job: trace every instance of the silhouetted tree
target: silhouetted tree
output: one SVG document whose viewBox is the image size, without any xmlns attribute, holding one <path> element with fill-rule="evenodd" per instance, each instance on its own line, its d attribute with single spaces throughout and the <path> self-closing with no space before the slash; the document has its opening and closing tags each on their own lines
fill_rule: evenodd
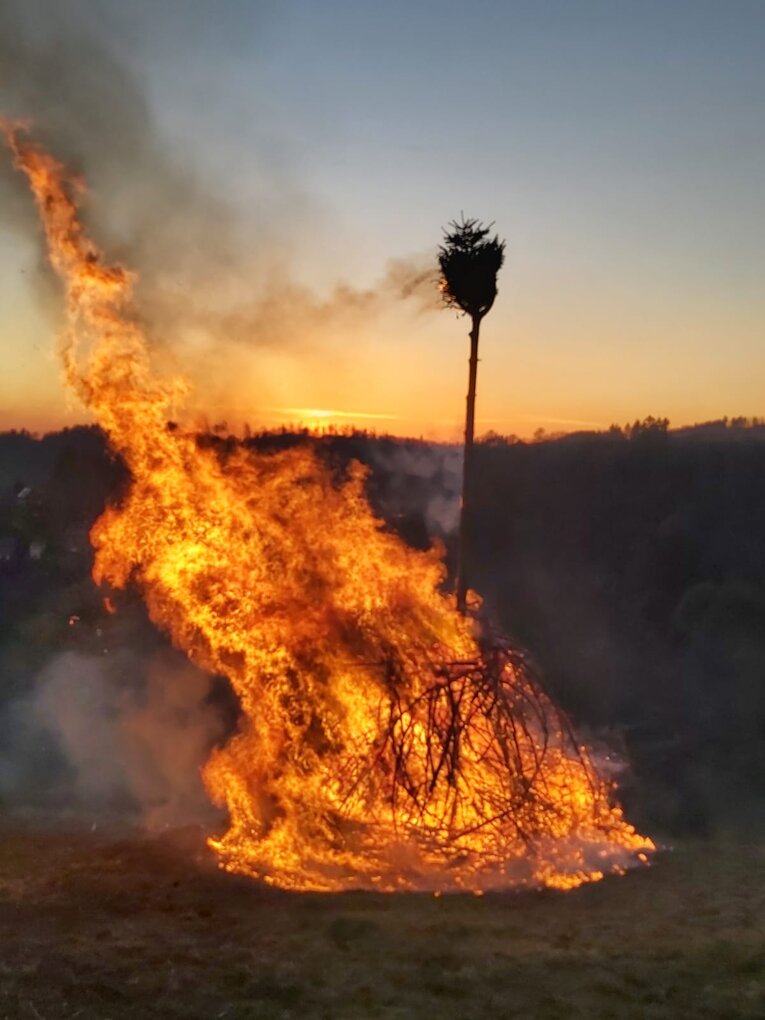
<svg viewBox="0 0 765 1020">
<path fill-rule="evenodd" d="M 478 219 L 467 219 L 463 216 L 460 222 L 453 221 L 445 232 L 438 258 L 441 272 L 441 287 L 447 306 L 458 309 L 471 318 L 469 373 L 466 416 L 464 458 L 457 575 L 457 606 L 464 612 L 468 585 L 466 567 L 469 542 L 468 510 L 473 448 L 479 332 L 481 321 L 493 305 L 497 292 L 497 274 L 504 261 L 505 242 L 499 240 L 498 235 L 490 237 L 491 224 L 485 228 Z"/>
</svg>

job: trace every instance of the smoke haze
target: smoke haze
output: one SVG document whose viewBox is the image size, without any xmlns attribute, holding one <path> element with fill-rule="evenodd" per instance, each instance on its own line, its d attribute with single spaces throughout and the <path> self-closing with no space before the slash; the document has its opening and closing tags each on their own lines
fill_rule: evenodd
<svg viewBox="0 0 765 1020">
<path fill-rule="evenodd" d="M 376 498 L 383 516 L 393 520 L 398 515 L 423 516 L 428 539 L 445 538 L 456 534 L 459 520 L 463 451 L 461 446 L 423 443 L 411 444 L 398 443 L 369 448 L 370 457 L 373 467 L 373 483 L 383 487 Z"/>
<path fill-rule="evenodd" d="M 0 799 L 13 806 L 37 805 L 44 808 L 72 812 L 89 820 L 114 817 L 133 818 L 150 829 L 207 821 L 214 816 L 200 779 L 200 770 L 214 744 L 223 736 L 225 726 L 223 709 L 214 703 L 210 678 L 178 657 L 163 653 L 145 661 L 124 650 L 107 659 L 72 651 L 54 657 L 34 680 L 28 693 L 9 705 L 0 720 L 0 732 L 3 738 L 0 754 Z"/>
<path fill-rule="evenodd" d="M 128 19 L 115 4 L 8 0 L 0 10 L 0 111 L 6 118 L 30 121 L 46 147 L 87 180 L 90 196 L 85 209 L 86 223 L 109 257 L 139 271 L 137 306 L 163 368 L 191 376 L 198 390 L 197 402 L 216 413 L 235 397 L 245 374 L 250 384 L 250 398 L 265 407 L 280 398 L 267 392 L 267 380 L 253 375 L 259 354 L 327 360 L 342 374 L 345 356 L 342 338 L 359 333 L 404 300 L 415 313 L 440 306 L 432 257 L 393 260 L 373 287 L 361 290 L 338 283 L 327 295 L 316 294 L 296 279 L 292 268 L 305 223 L 311 220 L 311 204 L 278 137 L 262 128 L 263 163 L 251 169 L 259 179 L 257 203 L 243 211 L 228 201 L 225 179 L 214 180 L 192 161 L 180 138 L 166 139 L 153 114 L 126 27 L 156 13 L 151 5 L 138 4 Z M 31 201 L 7 160 L 0 167 L 4 217 L 26 239 L 40 232 Z M 37 275 L 38 295 L 57 322 L 61 297 L 48 268 L 40 262 Z M 207 17 L 202 5 L 190 4 L 165 11 L 166 31 L 180 31 L 188 19 Z M 273 15 L 273 4 L 257 3 L 251 15 L 264 26 Z M 255 98 L 250 116 L 257 127 L 258 106 Z"/>
</svg>

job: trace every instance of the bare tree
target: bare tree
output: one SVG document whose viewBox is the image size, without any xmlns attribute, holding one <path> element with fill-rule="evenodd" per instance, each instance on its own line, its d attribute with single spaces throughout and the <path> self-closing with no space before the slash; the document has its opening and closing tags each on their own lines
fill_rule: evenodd
<svg viewBox="0 0 765 1020">
<path fill-rule="evenodd" d="M 490 237 L 491 223 L 486 228 L 478 219 L 467 219 L 463 216 L 460 222 L 453 221 L 444 232 L 444 241 L 440 247 L 438 256 L 441 273 L 441 287 L 447 306 L 459 309 L 471 318 L 469 372 L 466 417 L 462 493 L 460 517 L 457 581 L 457 603 L 459 611 L 464 612 L 468 586 L 466 566 L 469 554 L 469 504 L 473 451 L 478 347 L 480 323 L 493 305 L 497 292 L 497 275 L 504 262 L 505 241 L 500 241 L 497 235 Z"/>
</svg>

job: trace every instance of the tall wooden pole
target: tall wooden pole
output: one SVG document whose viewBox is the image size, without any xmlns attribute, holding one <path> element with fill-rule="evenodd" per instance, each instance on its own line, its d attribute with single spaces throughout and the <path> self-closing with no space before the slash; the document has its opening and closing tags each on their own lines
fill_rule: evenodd
<svg viewBox="0 0 765 1020">
<path fill-rule="evenodd" d="M 462 488 L 460 512 L 457 579 L 456 593 L 458 610 L 464 614 L 466 607 L 466 598 L 468 587 L 468 563 L 470 558 L 471 538 L 469 509 L 471 493 L 477 372 L 480 317 L 473 315 L 470 336 L 469 380 L 466 404 L 466 414 Z"/>
</svg>

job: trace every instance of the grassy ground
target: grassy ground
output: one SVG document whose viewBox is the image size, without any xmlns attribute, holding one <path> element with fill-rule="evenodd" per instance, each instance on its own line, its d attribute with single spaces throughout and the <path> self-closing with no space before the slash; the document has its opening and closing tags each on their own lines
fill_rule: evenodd
<svg viewBox="0 0 765 1020">
<path fill-rule="evenodd" d="M 0 1019 L 76 1018 L 255 1018 L 346 1019 L 370 1017 L 475 1020 L 510 1018 L 640 1018 L 644 1020 L 765 1017 L 765 848 L 761 846 L 686 844 L 660 857 L 652 868 L 568 893 L 506 894 L 474 898 L 354 894 L 314 896 L 284 894 L 217 872 L 196 834 L 182 833 L 151 841 L 20 828 L 6 824 L 0 828 Z"/>
</svg>

